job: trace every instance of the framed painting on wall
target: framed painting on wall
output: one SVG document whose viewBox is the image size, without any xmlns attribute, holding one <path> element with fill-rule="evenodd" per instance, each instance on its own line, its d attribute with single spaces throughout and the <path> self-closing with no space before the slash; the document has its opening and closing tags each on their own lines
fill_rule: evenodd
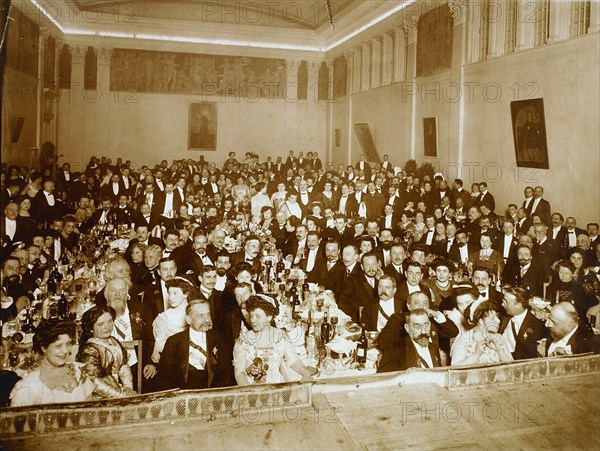
<svg viewBox="0 0 600 451">
<path fill-rule="evenodd" d="M 549 169 L 549 164 L 543 100 L 542 98 L 511 102 L 511 112 L 516 161 L 518 167 L 524 167 L 545 169 Z"/>
<path fill-rule="evenodd" d="M 430 157 L 437 157 L 438 153 L 437 150 L 438 146 L 437 137 L 437 116 L 432 118 L 423 118 L 424 144 L 424 155 Z"/>
<path fill-rule="evenodd" d="M 217 102 L 199 102 L 197 103 L 191 103 L 189 112 L 188 129 L 188 150 L 216 151 L 217 123 Z"/>
</svg>

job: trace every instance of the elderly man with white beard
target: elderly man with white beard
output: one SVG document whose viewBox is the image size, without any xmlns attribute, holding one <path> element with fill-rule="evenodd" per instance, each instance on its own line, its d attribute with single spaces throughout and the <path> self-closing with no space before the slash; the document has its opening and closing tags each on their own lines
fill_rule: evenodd
<svg viewBox="0 0 600 451">
<path fill-rule="evenodd" d="M 116 311 L 116 318 L 114 322 L 113 337 L 122 342 L 142 340 L 143 362 L 138 362 L 137 356 L 134 349 L 128 348 L 128 363 L 134 376 L 134 390 L 138 390 L 136 378 L 138 365 L 143 365 L 143 375 L 146 382 L 142 384 L 142 392 L 152 392 L 152 384 L 151 379 L 155 376 L 157 371 L 151 360 L 151 355 L 154 345 L 154 338 L 152 328 L 152 317 L 145 304 L 133 299 L 129 293 L 131 283 L 128 279 L 116 278 L 107 282 L 104 291 L 107 304 Z"/>
</svg>

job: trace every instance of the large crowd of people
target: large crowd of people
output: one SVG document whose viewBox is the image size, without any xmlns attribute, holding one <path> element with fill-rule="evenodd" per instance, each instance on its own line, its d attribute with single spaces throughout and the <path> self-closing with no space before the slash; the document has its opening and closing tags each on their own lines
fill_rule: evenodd
<svg viewBox="0 0 600 451">
<path fill-rule="evenodd" d="M 128 161 L 92 157 L 83 171 L 72 172 L 69 162 L 40 172 L 2 166 L 2 249 L 1 254 L 3 351 L 17 344 L 18 330 L 33 333 L 33 350 L 38 357 L 21 376 L 3 369 L 3 381 L 10 381 L 12 406 L 120 397 L 166 389 L 193 389 L 312 379 L 318 369 L 311 365 L 276 319 L 289 301 L 289 280 L 294 270 L 324 293 L 347 322 L 375 332 L 379 372 L 508 361 L 538 357 L 599 352 L 597 334 L 600 295 L 598 222 L 579 229 L 576 218 L 566 218 L 545 198 L 543 186 L 524 188 L 524 199 L 499 207 L 485 182 L 472 183 L 470 193 L 459 178 L 450 182 L 440 174 L 425 174 L 420 177 L 392 164 L 387 155 L 376 165 L 361 159 L 354 165 L 323 164 L 316 152 L 294 154 L 290 149 L 288 157 L 262 162 L 251 152 L 240 162 L 233 151 L 221 167 L 201 159 L 178 160 L 136 168 Z M 142 354 L 123 344 L 141 340 Z M 3 367 L 10 358 L 3 352 Z"/>
</svg>

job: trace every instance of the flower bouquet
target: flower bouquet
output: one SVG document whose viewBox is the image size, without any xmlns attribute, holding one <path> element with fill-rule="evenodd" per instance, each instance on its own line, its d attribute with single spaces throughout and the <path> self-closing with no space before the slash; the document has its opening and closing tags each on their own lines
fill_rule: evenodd
<svg viewBox="0 0 600 451">
<path fill-rule="evenodd" d="M 259 357 L 255 357 L 251 365 L 247 367 L 246 372 L 247 375 L 253 378 L 255 383 L 265 383 L 266 381 L 269 366 L 263 359 Z"/>
</svg>

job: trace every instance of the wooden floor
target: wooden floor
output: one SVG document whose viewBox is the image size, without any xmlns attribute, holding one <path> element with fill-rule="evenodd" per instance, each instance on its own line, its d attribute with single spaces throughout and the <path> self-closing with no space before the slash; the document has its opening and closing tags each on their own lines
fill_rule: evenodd
<svg viewBox="0 0 600 451">
<path fill-rule="evenodd" d="M 313 395 L 313 407 L 272 411 L 259 415 L 254 411 L 243 412 L 238 418 L 215 418 L 210 421 L 187 421 L 89 430 L 85 432 L 56 434 L 25 440 L 0 440 L 4 449 L 25 450 L 132 450 L 237 449 L 468 449 L 600 449 L 600 373 L 539 382 L 477 389 L 449 391 L 445 388 L 429 385 L 404 387 L 390 386 L 357 389 L 353 384 L 334 392 Z"/>
</svg>

